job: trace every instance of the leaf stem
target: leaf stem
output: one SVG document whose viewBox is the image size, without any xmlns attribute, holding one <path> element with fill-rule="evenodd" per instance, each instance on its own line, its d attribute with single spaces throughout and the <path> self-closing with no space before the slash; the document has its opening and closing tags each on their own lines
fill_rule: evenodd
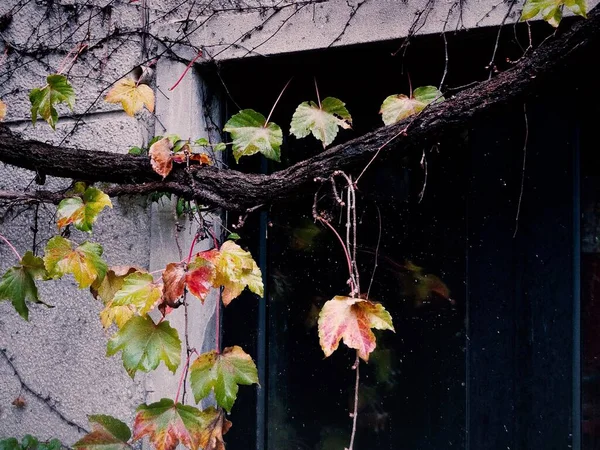
<svg viewBox="0 0 600 450">
<path fill-rule="evenodd" d="M 17 251 L 15 247 L 11 244 L 9 240 L 2 235 L 0 233 L 0 239 L 2 239 L 9 247 L 18 259 L 20 261 L 23 259 Z"/>
<path fill-rule="evenodd" d="M 288 81 L 283 88 L 271 109 L 263 127 L 264 129 L 267 126 L 276 106 L 280 100 L 283 94 L 292 80 L 294 78 L 293 77 L 288 80 Z"/>
<path fill-rule="evenodd" d="M 220 308 L 221 296 L 219 295 L 216 301 L 215 314 L 215 352 L 220 355 Z"/>
<path fill-rule="evenodd" d="M 356 360 L 353 367 L 356 371 L 356 376 L 354 398 L 354 408 L 352 416 L 353 420 L 352 432 L 349 446 L 347 450 L 353 450 L 354 442 L 356 434 L 357 423 L 358 409 L 358 405 L 359 383 L 360 377 L 359 370 L 360 360 L 357 352 Z"/>
<path fill-rule="evenodd" d="M 199 233 L 196 233 L 194 237 L 191 245 L 190 248 L 187 260 L 187 261 L 188 266 L 190 264 L 196 242 L 197 241 L 199 237 Z"/>
<path fill-rule="evenodd" d="M 315 76 L 314 81 L 316 92 L 318 103 L 319 109 L 322 109 L 321 101 L 318 87 L 316 79 L 316 77 Z"/>
</svg>

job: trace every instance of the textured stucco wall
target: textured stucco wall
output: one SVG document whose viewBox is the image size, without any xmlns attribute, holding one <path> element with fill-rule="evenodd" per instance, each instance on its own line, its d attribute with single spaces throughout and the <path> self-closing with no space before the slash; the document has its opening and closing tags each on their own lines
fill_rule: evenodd
<svg viewBox="0 0 600 450">
<path fill-rule="evenodd" d="M 0 97 L 9 107 L 6 123 L 27 137 L 89 149 L 124 152 L 132 146 L 145 144 L 154 134 L 177 133 L 184 137 L 217 136 L 214 129 L 206 134 L 206 87 L 199 76 L 191 71 L 173 93 L 168 90 L 185 68 L 185 64 L 170 62 L 169 58 L 193 58 L 201 47 L 206 55 L 222 60 L 401 38 L 411 32 L 438 33 L 444 30 L 495 25 L 517 21 L 521 2 L 509 11 L 511 3 L 488 0 L 445 1 L 357 0 L 295 1 L 211 0 L 195 1 L 191 7 L 175 8 L 181 0 L 152 0 L 133 2 L 106 0 L 81 1 L 27 2 L 16 0 L 0 0 L 0 15 L 14 12 L 12 23 L 0 31 L 0 61 L 4 49 L 2 41 L 17 43 L 24 48 L 32 45 L 61 46 L 68 50 L 85 38 L 93 45 L 113 33 L 136 30 L 145 24 L 150 34 L 164 41 L 153 48 L 163 56 L 156 67 L 157 119 L 146 113 L 135 119 L 126 116 L 119 107 L 98 101 L 100 93 L 153 53 L 135 34 L 122 41 L 109 41 L 80 58 L 69 74 L 78 96 L 73 114 L 61 106 L 62 118 L 55 133 L 41 120 L 35 128 L 31 125 L 27 93 L 32 87 L 42 85 L 46 75 L 57 69 L 66 52 L 52 52 L 22 57 L 23 64 L 11 64 L 10 59 L 0 64 Z M 121 366 L 120 356 L 105 358 L 106 341 L 110 333 L 103 330 L 97 317 L 102 305 L 85 292 L 77 290 L 71 276 L 61 280 L 40 284 L 41 297 L 56 308 L 32 306 L 29 324 L 19 318 L 7 301 L 0 304 L 0 437 L 33 434 L 43 439 L 55 437 L 70 445 L 82 435 L 55 412 L 87 428 L 86 414 L 99 413 L 112 414 L 131 424 L 134 408 L 146 399 L 152 401 L 173 394 L 178 380 L 163 368 L 148 376 L 138 373 L 132 381 Z M 106 260 L 112 265 L 134 262 L 155 271 L 180 258 L 174 240 L 174 204 L 148 206 L 145 199 L 114 200 L 114 209 L 102 213 L 91 238 L 104 246 Z M 17 210 L 7 215 L 0 209 L 0 231 L 23 253 L 33 245 L 34 209 Z M 213 312 L 216 298 L 213 294 L 204 305 L 192 302 L 193 330 L 189 336 L 197 349 L 211 347 L 215 337 Z M 34 173 L 0 166 L 0 189 L 20 189 L 32 183 Z M 39 206 L 37 242 L 40 250 L 54 231 L 53 206 Z M 54 33 L 51 29 L 64 20 L 69 7 L 78 11 L 67 33 Z M 6 245 L 0 245 L 0 274 L 14 263 L 13 255 Z M 9 358 L 24 382 L 42 398 L 26 393 L 3 355 Z M 179 233 L 182 248 L 188 248 L 192 235 L 187 223 Z M 46 188 L 65 186 L 65 180 L 48 179 Z M 184 36 L 187 44 L 164 47 L 165 43 Z M 21 409 L 10 404 L 21 395 L 26 401 Z M 211 99 L 210 112 L 218 117 L 218 101 Z M 173 317 L 173 323 L 183 326 L 180 310 Z M 82 241 L 89 237 L 75 231 L 72 238 Z M 91 27 L 79 27 L 77 22 L 91 20 Z M 590 9 L 599 0 L 589 0 Z M 56 409 L 51 411 L 44 399 Z"/>
</svg>

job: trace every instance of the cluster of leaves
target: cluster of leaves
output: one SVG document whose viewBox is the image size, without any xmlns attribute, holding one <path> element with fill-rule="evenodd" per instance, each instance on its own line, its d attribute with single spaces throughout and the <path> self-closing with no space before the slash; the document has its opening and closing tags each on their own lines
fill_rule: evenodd
<svg viewBox="0 0 600 450">
<path fill-rule="evenodd" d="M 63 446 L 59 440 L 55 439 L 46 442 L 42 441 L 31 435 L 27 434 L 22 439 L 20 442 L 14 438 L 9 438 L 0 440 L 0 450 L 61 450 Z"/>
<path fill-rule="evenodd" d="M 562 19 L 564 7 L 567 7 L 574 14 L 586 17 L 587 7 L 586 0 L 527 0 L 524 5 L 521 16 L 521 21 L 529 20 L 541 14 L 542 18 L 552 26 L 557 27 Z"/>
</svg>

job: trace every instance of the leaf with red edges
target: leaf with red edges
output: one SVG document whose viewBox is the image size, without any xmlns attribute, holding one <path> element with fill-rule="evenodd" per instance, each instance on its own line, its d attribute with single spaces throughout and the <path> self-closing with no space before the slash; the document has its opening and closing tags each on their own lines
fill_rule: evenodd
<svg viewBox="0 0 600 450">
<path fill-rule="evenodd" d="M 395 331 L 392 323 L 392 319 L 388 311 L 380 304 L 367 300 L 342 296 L 335 296 L 332 300 L 326 301 L 319 315 L 318 325 L 320 344 L 327 358 L 338 348 L 339 343 L 342 339 L 347 346 L 357 350 L 358 354 L 364 361 L 368 361 L 369 355 L 376 347 L 376 340 L 371 328 Z"/>
<path fill-rule="evenodd" d="M 147 435 L 157 450 L 173 450 L 180 444 L 192 450 L 200 449 L 205 428 L 212 415 L 201 411 L 197 408 L 179 403 L 175 404 L 171 399 L 163 398 L 157 403 L 139 405 L 133 427 L 133 439 L 138 440 Z"/>
<path fill-rule="evenodd" d="M 126 450 L 131 447 L 127 442 L 131 436 L 131 432 L 125 423 L 113 417 L 106 415 L 91 415 L 88 417 L 92 431 L 75 443 L 72 447 L 82 450 Z"/>
</svg>

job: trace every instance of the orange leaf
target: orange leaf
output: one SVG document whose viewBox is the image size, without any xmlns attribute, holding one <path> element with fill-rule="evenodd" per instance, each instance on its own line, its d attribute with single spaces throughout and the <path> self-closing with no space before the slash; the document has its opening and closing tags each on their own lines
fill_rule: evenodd
<svg viewBox="0 0 600 450">
<path fill-rule="evenodd" d="M 227 433 L 233 424 L 225 418 L 224 413 L 222 409 L 217 410 L 212 407 L 205 410 L 204 412 L 207 416 L 208 423 L 206 425 L 200 437 L 200 445 L 205 450 L 225 450 L 225 446 L 223 438 L 223 435 Z"/>
<path fill-rule="evenodd" d="M 183 296 L 186 278 L 185 264 L 181 263 L 169 263 L 163 272 L 162 277 L 164 285 L 163 294 L 163 298 L 168 305 L 173 306 L 179 298 Z"/>
<path fill-rule="evenodd" d="M 203 153 L 194 153 L 190 155 L 190 160 L 192 160 L 199 161 L 201 164 L 210 165 L 212 162 L 210 158 L 207 154 Z"/>
<path fill-rule="evenodd" d="M 169 138 L 163 138 L 152 144 L 149 150 L 149 155 L 151 159 L 151 163 L 153 170 L 164 178 L 171 172 L 173 165 L 173 160 L 172 151 L 173 145 Z"/>
<path fill-rule="evenodd" d="M 342 296 L 336 296 L 331 300 L 327 301 L 320 312 L 318 324 L 320 344 L 327 358 L 338 348 L 339 343 L 342 339 L 347 346 L 357 350 L 358 354 L 364 361 L 368 361 L 369 355 L 376 347 L 376 339 L 370 328 L 394 330 L 391 316 L 381 304 L 358 298 L 353 298 Z"/>
<path fill-rule="evenodd" d="M 208 294 L 216 276 L 216 270 L 214 265 L 210 260 L 214 260 L 219 251 L 216 250 L 210 250 L 210 251 L 198 253 L 189 265 L 185 280 L 189 291 L 203 302 Z"/>
</svg>

